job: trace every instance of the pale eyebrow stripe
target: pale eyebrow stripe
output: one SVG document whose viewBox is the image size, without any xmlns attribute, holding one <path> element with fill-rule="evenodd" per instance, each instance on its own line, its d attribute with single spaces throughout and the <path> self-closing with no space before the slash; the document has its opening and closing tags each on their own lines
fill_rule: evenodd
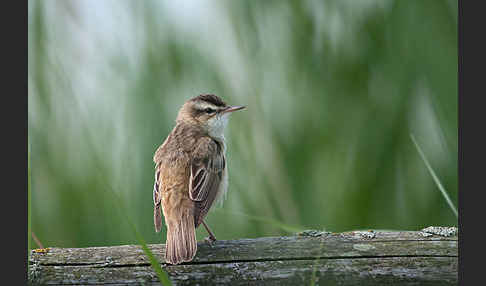
<svg viewBox="0 0 486 286">
<path fill-rule="evenodd" d="M 210 103 L 204 102 L 197 102 L 196 105 L 197 109 L 203 110 L 209 107 L 210 108 L 216 110 L 222 109 L 221 108 Z"/>
</svg>

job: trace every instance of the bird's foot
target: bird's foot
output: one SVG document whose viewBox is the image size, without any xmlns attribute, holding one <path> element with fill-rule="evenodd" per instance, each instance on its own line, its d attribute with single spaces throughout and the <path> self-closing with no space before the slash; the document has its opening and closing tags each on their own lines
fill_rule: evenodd
<svg viewBox="0 0 486 286">
<path fill-rule="evenodd" d="M 205 238 L 204 241 L 210 245 L 211 246 L 216 242 L 216 238 L 213 236 L 209 236 Z"/>
</svg>

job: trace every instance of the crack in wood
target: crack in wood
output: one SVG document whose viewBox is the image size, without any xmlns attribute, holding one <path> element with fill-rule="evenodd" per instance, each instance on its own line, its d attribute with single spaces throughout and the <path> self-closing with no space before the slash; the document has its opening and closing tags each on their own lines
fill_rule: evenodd
<svg viewBox="0 0 486 286">
<path fill-rule="evenodd" d="M 385 255 L 381 256 L 346 256 L 324 257 L 326 256 L 313 257 L 275 258 L 269 258 L 241 260 L 217 260 L 211 261 L 189 262 L 181 263 L 180 265 L 202 265 L 221 264 L 242 263 L 265 262 L 291 261 L 322 260 L 352 259 L 360 259 L 383 258 L 417 258 L 422 257 L 427 258 L 456 258 L 459 256 L 451 255 Z M 151 263 L 129 264 L 117 264 L 95 263 L 42 263 L 36 265 L 41 266 L 50 266 L 73 267 L 89 267 L 93 266 L 97 268 L 117 268 L 128 267 L 151 266 Z M 162 262 L 162 267 L 177 267 L 178 265 L 172 265 Z M 31 264 L 35 264 L 32 261 Z"/>
</svg>

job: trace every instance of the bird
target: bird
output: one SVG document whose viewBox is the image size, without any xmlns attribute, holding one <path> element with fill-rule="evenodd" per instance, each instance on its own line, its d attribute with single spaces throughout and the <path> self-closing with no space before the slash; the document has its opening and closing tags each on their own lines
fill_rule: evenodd
<svg viewBox="0 0 486 286">
<path fill-rule="evenodd" d="M 226 147 L 224 132 L 230 113 L 246 108 L 243 106 L 229 106 L 219 97 L 213 94 L 201 94 L 186 101 L 179 110 L 176 119 L 176 124 L 165 140 L 156 150 L 153 157 L 155 165 L 155 179 L 153 193 L 155 231 L 160 232 L 162 224 L 161 212 L 163 214 L 167 231 L 165 249 L 165 262 L 173 265 L 191 261 L 197 253 L 196 229 L 200 224 L 204 226 L 209 235 L 205 240 L 211 244 L 216 241 L 216 237 L 204 220 L 215 201 L 222 200 L 225 196 L 228 186 L 227 162 L 225 153 Z"/>
</svg>

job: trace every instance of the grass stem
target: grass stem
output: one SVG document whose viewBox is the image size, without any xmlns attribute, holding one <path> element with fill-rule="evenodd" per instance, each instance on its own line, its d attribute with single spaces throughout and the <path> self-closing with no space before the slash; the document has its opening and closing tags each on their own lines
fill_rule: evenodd
<svg viewBox="0 0 486 286">
<path fill-rule="evenodd" d="M 457 210 L 450 199 L 449 195 L 448 195 L 440 181 L 433 170 L 419 145 L 416 140 L 413 134 L 410 134 L 411 139 L 415 145 L 416 148 L 421 157 L 425 164 L 434 181 L 441 192 L 443 196 L 449 205 L 451 209 L 454 213 L 457 218 L 458 216 L 458 212 Z"/>
</svg>

